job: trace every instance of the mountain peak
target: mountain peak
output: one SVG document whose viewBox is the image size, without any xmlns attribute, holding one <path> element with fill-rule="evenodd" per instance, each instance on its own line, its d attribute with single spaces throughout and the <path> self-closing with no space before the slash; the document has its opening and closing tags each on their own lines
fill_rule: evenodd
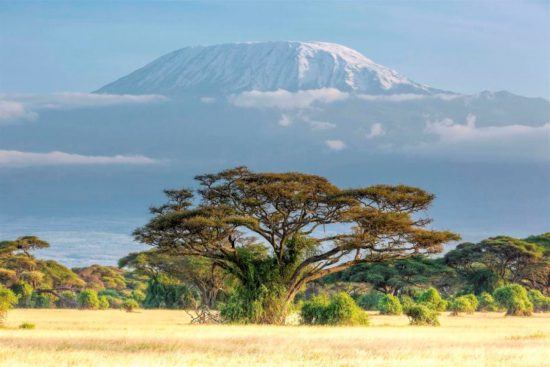
<svg viewBox="0 0 550 367">
<path fill-rule="evenodd" d="M 101 88 L 96 92 L 103 93 L 128 94 L 159 94 L 174 95 L 186 93 L 216 93 L 228 94 L 251 90 L 268 91 L 283 89 L 291 91 L 311 89 L 333 88 L 348 92 L 375 94 L 389 94 L 404 93 L 427 94 L 438 91 L 429 87 L 412 81 L 393 70 L 376 63 L 355 50 L 338 44 L 321 42 L 271 41 L 223 44 L 211 46 L 196 46 L 183 48 L 164 55 L 141 68 L 122 78 Z"/>
</svg>

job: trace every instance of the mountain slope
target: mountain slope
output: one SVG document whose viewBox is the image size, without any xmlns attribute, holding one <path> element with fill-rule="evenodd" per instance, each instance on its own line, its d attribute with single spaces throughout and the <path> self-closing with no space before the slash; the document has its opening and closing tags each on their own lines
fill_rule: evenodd
<svg viewBox="0 0 550 367">
<path fill-rule="evenodd" d="M 129 94 L 146 94 L 150 93 L 170 95 L 201 92 L 230 94 L 250 90 L 271 91 L 281 89 L 292 91 L 309 89 L 334 88 L 344 91 L 374 94 L 393 94 L 400 93 L 431 94 L 439 91 L 412 81 L 390 69 L 375 63 L 358 52 L 342 45 L 320 42 L 281 42 L 270 42 L 239 43 L 210 46 L 187 47 L 165 55 L 124 77 L 99 89 L 98 93 Z"/>
</svg>

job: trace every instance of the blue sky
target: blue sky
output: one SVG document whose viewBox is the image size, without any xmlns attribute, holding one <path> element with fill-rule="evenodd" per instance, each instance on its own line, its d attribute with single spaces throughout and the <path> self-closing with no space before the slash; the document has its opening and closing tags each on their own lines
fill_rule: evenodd
<svg viewBox="0 0 550 367">
<path fill-rule="evenodd" d="M 0 6 L 0 93 L 45 93 L 57 91 L 91 91 L 139 67 L 166 52 L 189 45 L 261 40 L 319 40 L 340 43 L 356 49 L 377 62 L 395 69 L 414 80 L 440 88 L 466 93 L 474 93 L 483 90 L 507 90 L 526 96 L 550 97 L 550 2 L 520 1 L 460 2 L 442 1 L 392 2 L 385 1 L 363 2 L 311 2 L 296 4 L 292 2 L 169 2 L 38 2 L 13 2 L 1 1 Z"/>
</svg>

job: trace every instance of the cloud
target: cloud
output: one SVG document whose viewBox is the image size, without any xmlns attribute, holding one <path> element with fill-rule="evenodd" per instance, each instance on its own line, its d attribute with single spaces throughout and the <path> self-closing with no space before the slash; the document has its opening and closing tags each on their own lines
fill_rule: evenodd
<svg viewBox="0 0 550 367">
<path fill-rule="evenodd" d="M 357 98 L 368 101 L 393 102 L 402 102 L 418 100 L 431 99 L 438 99 L 447 101 L 462 97 L 464 96 L 460 95 L 461 94 L 444 93 L 437 94 L 428 95 L 420 94 L 403 94 L 381 95 L 373 95 L 361 94 L 357 95 Z"/>
<path fill-rule="evenodd" d="M 320 89 L 308 90 L 293 92 L 281 89 L 274 91 L 270 91 L 264 92 L 255 90 L 241 93 L 237 95 L 230 96 L 229 101 L 236 106 L 246 108 L 276 108 L 285 110 L 302 109 L 311 107 L 315 103 L 330 103 L 343 100 L 349 97 L 349 94 L 333 88 L 324 88 Z"/>
<path fill-rule="evenodd" d="M 474 115 L 468 115 L 465 124 L 458 124 L 449 118 L 437 121 L 427 121 L 424 133 L 437 139 L 435 142 L 424 142 L 417 145 L 405 147 L 406 151 L 416 154 L 435 156 L 449 157 L 457 160 L 470 161 L 550 161 L 550 122 L 540 126 L 531 126 L 516 124 L 512 125 L 479 127 L 476 124 L 476 119 Z"/>
<path fill-rule="evenodd" d="M 370 132 L 366 134 L 366 138 L 369 139 L 370 139 L 384 135 L 385 135 L 385 131 L 380 123 L 376 123 L 371 126 Z"/>
<path fill-rule="evenodd" d="M 0 94 L 0 121 L 5 120 L 35 120 L 38 116 L 37 111 L 45 109 L 58 109 L 56 110 L 98 107 L 103 107 L 127 104 L 141 104 L 158 102 L 167 100 L 166 97 L 159 95 L 122 95 L 70 92 L 64 92 L 40 95 L 38 94 Z"/>
<path fill-rule="evenodd" d="M 110 165 L 117 164 L 144 165 L 157 164 L 162 162 L 151 158 L 139 155 L 127 156 L 123 155 L 107 156 L 97 156 L 74 154 L 57 151 L 42 153 L 29 152 L 10 150 L 0 150 L 0 167 L 44 166 L 65 165 Z"/>
<path fill-rule="evenodd" d="M 334 151 L 340 151 L 346 148 L 346 144 L 341 140 L 336 139 L 334 140 L 326 140 L 325 143 L 329 149 L 333 150 Z"/>
<path fill-rule="evenodd" d="M 291 125 L 293 121 L 292 120 L 287 114 L 282 114 L 280 119 L 279 119 L 278 123 L 280 126 L 287 127 Z"/>
<path fill-rule="evenodd" d="M 28 111 L 23 104 L 18 102 L 7 100 L 0 100 L 0 124 L 4 121 L 21 120 L 27 120 L 31 121 L 37 119 L 37 114 L 31 111 Z"/>
<path fill-rule="evenodd" d="M 200 98 L 201 102 L 205 104 L 210 104 L 215 102 L 216 100 L 217 99 L 213 97 L 209 97 L 205 96 Z"/>
</svg>

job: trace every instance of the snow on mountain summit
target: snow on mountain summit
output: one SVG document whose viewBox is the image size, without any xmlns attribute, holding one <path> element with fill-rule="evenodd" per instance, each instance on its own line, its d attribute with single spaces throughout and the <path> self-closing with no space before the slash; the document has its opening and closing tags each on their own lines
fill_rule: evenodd
<svg viewBox="0 0 550 367">
<path fill-rule="evenodd" d="M 392 70 L 374 62 L 355 50 L 338 44 L 322 42 L 300 42 L 281 41 L 277 42 L 255 42 L 189 47 L 174 51 L 165 55 L 124 77 L 99 89 L 98 93 L 131 94 L 157 94 L 174 95 L 186 93 L 220 93 L 227 94 L 253 90 L 264 91 L 272 91 L 282 89 L 291 91 L 326 88 L 335 88 L 343 91 L 373 94 L 389 94 L 404 93 L 429 94 L 438 90 L 414 82 Z"/>
</svg>

